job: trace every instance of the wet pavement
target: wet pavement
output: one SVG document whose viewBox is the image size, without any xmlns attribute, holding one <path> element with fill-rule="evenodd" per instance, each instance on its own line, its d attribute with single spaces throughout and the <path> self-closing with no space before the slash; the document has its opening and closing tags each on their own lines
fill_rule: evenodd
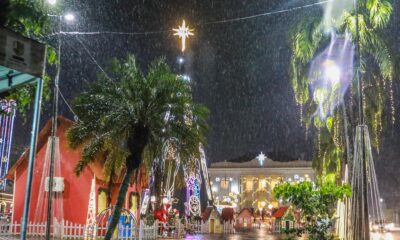
<svg viewBox="0 0 400 240">
<path fill-rule="evenodd" d="M 216 234 L 211 235 L 207 234 L 199 235 L 190 235 L 186 236 L 185 240 L 280 240 L 284 239 L 284 235 L 271 235 L 266 231 L 262 229 L 252 231 L 244 232 L 240 232 L 233 234 L 220 235 Z M 400 240 L 400 231 L 395 231 L 395 232 L 380 234 L 375 233 L 371 233 L 371 240 Z M 1 237 L 0 235 L 0 240 L 15 240 L 20 239 L 17 237 Z"/>
<path fill-rule="evenodd" d="M 228 235 L 220 235 L 216 234 L 210 235 L 206 234 L 202 235 L 194 235 L 186 236 L 185 240 L 251 240 L 279 240 L 285 239 L 283 235 L 273 235 L 269 234 L 263 229 L 256 230 L 247 232 L 239 232 L 234 234 Z M 371 240 L 400 240 L 400 230 L 395 232 L 385 233 L 381 234 L 375 233 L 371 233 Z"/>
</svg>

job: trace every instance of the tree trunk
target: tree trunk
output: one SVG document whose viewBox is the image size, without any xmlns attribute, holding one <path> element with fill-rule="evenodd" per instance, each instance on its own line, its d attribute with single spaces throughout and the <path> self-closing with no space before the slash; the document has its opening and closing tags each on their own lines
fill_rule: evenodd
<svg viewBox="0 0 400 240">
<path fill-rule="evenodd" d="M 116 227 L 117 227 L 126 195 L 129 185 L 132 176 L 135 170 L 139 168 L 142 160 L 142 156 L 143 152 L 148 140 L 148 135 L 149 133 L 147 128 L 141 125 L 137 125 L 133 130 L 128 139 L 128 145 L 131 154 L 129 156 L 126 160 L 126 172 L 120 187 L 117 199 L 112 215 L 111 221 L 107 229 L 105 240 L 111 240 Z"/>
<path fill-rule="evenodd" d="M 106 232 L 105 240 L 109 240 L 111 239 L 116 227 L 117 227 L 121 213 L 123 204 L 124 204 L 125 199 L 129 184 L 133 172 L 132 170 L 126 172 L 118 194 L 117 200 L 115 206 L 113 210 L 112 215 L 111 221 L 107 229 L 107 234 Z"/>
</svg>

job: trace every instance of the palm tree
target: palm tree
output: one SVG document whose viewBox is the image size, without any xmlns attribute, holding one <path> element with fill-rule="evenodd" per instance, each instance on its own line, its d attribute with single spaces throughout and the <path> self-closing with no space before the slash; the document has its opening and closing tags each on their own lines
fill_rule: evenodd
<svg viewBox="0 0 400 240">
<path fill-rule="evenodd" d="M 112 79 L 104 74 L 100 74 L 98 81 L 90 85 L 89 89 L 78 96 L 73 103 L 74 109 L 80 120 L 68 131 L 68 138 L 72 148 L 82 147 L 82 156 L 74 171 L 79 175 L 89 163 L 100 157 L 105 157 L 104 170 L 105 174 L 110 175 L 112 168 L 118 174 L 124 171 L 124 176 L 121 184 L 111 220 L 105 238 L 110 240 L 114 230 L 117 225 L 128 187 L 132 175 L 144 161 L 144 155 L 150 161 L 160 153 L 160 149 L 164 140 L 173 137 L 179 140 L 181 153 L 188 155 L 198 152 L 199 143 L 204 142 L 204 134 L 207 127 L 206 120 L 209 111 L 200 104 L 196 104 L 192 99 L 190 86 L 188 82 L 171 72 L 164 59 L 160 58 L 149 65 L 147 74 L 142 73 L 137 64 L 134 56 L 130 55 L 122 62 L 117 60 L 113 61 L 110 68 Z M 185 119 L 190 111 L 193 117 L 192 124 L 186 124 Z"/>
<path fill-rule="evenodd" d="M 341 159 L 345 159 L 344 155 L 348 148 L 349 144 L 344 136 L 350 132 L 346 125 L 356 122 L 355 94 L 349 94 L 345 96 L 340 96 L 335 93 L 326 101 L 328 105 L 337 100 L 345 98 L 351 102 L 347 106 L 337 108 L 326 118 L 320 118 L 313 115 L 319 103 L 315 95 L 310 97 L 310 85 L 309 71 L 311 62 L 319 52 L 330 44 L 329 37 L 326 33 L 326 25 L 331 26 L 330 31 L 339 34 L 349 33 L 354 42 L 359 31 L 360 54 L 362 55 L 361 68 L 363 72 L 362 80 L 363 84 L 362 88 L 364 99 L 365 119 L 366 123 L 371 125 L 373 144 L 378 151 L 382 130 L 387 122 L 394 122 L 394 112 L 392 82 L 394 71 L 394 66 L 390 52 L 382 33 L 389 21 L 392 11 L 392 6 L 388 0 L 367 0 L 358 2 L 359 11 L 358 20 L 358 29 L 356 25 L 356 14 L 352 11 L 344 10 L 340 16 L 325 19 L 322 11 L 312 16 L 308 16 L 298 23 L 293 30 L 291 41 L 292 45 L 292 54 L 290 68 L 291 81 L 297 103 L 307 108 L 301 112 L 305 125 L 309 126 L 313 118 L 318 131 L 315 141 L 317 152 L 314 156 L 314 165 L 320 174 L 325 171 L 330 172 L 340 171 Z M 385 111 L 391 112 L 391 119 L 384 119 Z M 352 83 L 350 92 L 355 93 L 357 85 Z M 386 101 L 391 103 L 390 109 L 385 108 Z M 316 88 L 315 91 L 325 91 L 321 88 Z M 350 156 L 349 151 L 346 158 Z"/>
</svg>

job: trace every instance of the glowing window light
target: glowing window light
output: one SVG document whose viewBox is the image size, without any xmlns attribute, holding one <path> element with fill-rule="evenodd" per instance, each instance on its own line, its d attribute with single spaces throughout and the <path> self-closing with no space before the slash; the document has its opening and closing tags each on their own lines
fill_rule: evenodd
<svg viewBox="0 0 400 240">
<path fill-rule="evenodd" d="M 221 188 L 225 190 L 228 189 L 229 183 L 230 182 L 226 179 L 222 179 L 224 180 L 221 180 Z"/>
</svg>

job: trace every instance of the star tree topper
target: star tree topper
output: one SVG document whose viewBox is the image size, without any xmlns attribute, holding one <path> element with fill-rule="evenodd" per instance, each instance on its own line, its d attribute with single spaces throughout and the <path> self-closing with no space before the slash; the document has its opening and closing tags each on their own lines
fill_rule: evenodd
<svg viewBox="0 0 400 240">
<path fill-rule="evenodd" d="M 185 20 L 183 20 L 182 25 L 177 28 L 173 28 L 174 33 L 175 31 L 174 36 L 178 36 L 181 40 L 182 48 L 181 46 L 181 51 L 184 52 L 186 48 L 186 39 L 190 37 L 188 36 L 192 36 L 194 35 L 193 30 L 194 29 L 190 29 L 189 26 L 186 26 Z"/>
</svg>

